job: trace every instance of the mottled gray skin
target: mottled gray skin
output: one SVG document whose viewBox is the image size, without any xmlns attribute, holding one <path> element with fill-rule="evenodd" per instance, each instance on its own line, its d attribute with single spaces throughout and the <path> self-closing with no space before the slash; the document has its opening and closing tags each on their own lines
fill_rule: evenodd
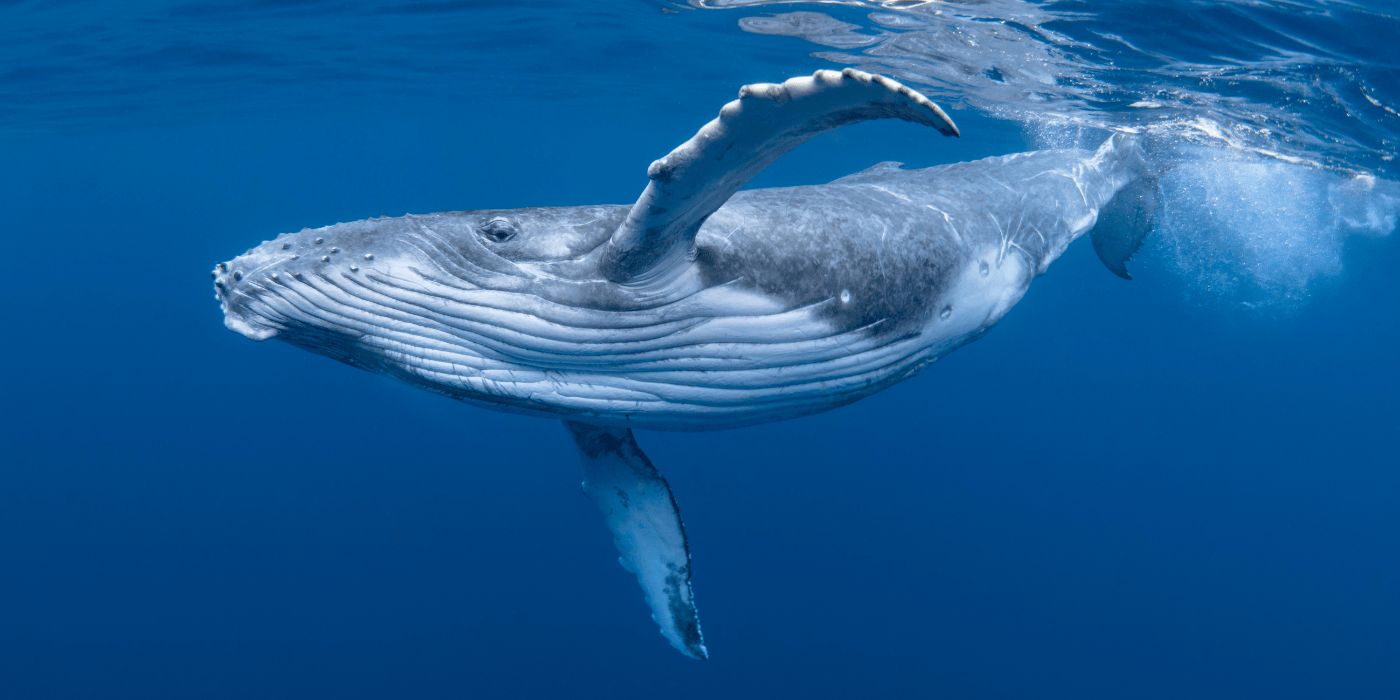
<svg viewBox="0 0 1400 700">
<path fill-rule="evenodd" d="M 1135 142 L 1119 135 L 1096 151 L 1042 151 L 911 171 L 886 163 L 829 184 L 739 192 L 705 221 L 696 238 L 693 256 L 660 282 L 636 285 L 612 283 L 600 271 L 601 251 L 630 208 L 625 205 L 455 212 L 358 221 L 280 236 L 222 265 L 214 273 L 228 327 L 257 340 L 272 337 L 431 391 L 489 408 L 605 425 L 671 430 L 721 429 L 795 417 L 847 404 L 911 376 L 931 361 L 987 332 L 1073 239 L 1092 229 L 1100 211 L 1121 188 L 1142 176 L 1142 159 Z"/>
</svg>

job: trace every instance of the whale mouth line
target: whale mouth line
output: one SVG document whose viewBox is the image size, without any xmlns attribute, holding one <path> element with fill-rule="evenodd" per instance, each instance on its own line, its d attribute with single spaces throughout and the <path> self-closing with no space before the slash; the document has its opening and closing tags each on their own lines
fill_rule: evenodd
<svg viewBox="0 0 1400 700">
<path fill-rule="evenodd" d="M 268 324 L 271 319 L 250 309 L 251 305 L 260 301 L 259 297 L 250 293 L 244 288 L 234 288 L 226 285 L 215 292 L 221 303 L 221 309 L 224 314 L 225 327 L 252 340 L 260 342 L 278 336 L 282 329 Z M 276 293 L 259 285 L 256 288 L 266 293 Z"/>
</svg>

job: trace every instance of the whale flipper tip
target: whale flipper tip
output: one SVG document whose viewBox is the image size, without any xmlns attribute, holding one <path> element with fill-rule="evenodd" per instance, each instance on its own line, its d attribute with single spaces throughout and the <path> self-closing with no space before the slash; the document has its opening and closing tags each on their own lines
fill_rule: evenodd
<svg viewBox="0 0 1400 700">
<path fill-rule="evenodd" d="M 708 659 L 692 595 L 690 555 L 682 521 L 668 484 L 637 445 L 630 429 L 607 427 L 564 421 L 578 446 L 585 476 L 583 491 L 602 511 L 620 556 L 619 561 L 623 568 L 636 576 L 663 636 L 681 653 L 698 660 Z"/>
</svg>

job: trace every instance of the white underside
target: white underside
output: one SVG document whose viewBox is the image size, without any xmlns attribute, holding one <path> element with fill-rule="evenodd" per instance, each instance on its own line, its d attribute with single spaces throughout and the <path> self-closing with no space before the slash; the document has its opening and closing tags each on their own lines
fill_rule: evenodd
<svg viewBox="0 0 1400 700">
<path fill-rule="evenodd" d="M 978 337 L 1003 317 L 1023 296 L 1033 276 L 1025 254 L 1014 248 L 1004 251 L 990 247 L 965 262 L 945 298 L 945 307 L 940 307 L 933 316 L 923 335 L 933 356 L 939 357 Z"/>
<path fill-rule="evenodd" d="M 257 340 L 308 326 L 331 332 L 360 364 L 434 391 L 492 408 L 570 417 L 599 423 L 668 429 L 705 429 L 768 421 L 824 410 L 874 392 L 977 336 L 1006 312 L 1022 295 L 1030 276 L 1022 256 L 991 251 L 967 264 L 947 297 L 951 308 L 945 319 L 937 311 L 921 336 L 896 339 L 859 329 L 839 334 L 818 312 L 823 305 L 841 303 L 839 298 L 785 312 L 777 300 L 734 286 L 717 286 L 665 305 L 641 311 L 597 311 L 564 306 L 524 293 L 464 288 L 420 271 L 421 260 L 386 261 L 362 271 L 327 269 L 324 275 L 252 279 L 261 292 L 239 300 L 256 318 L 254 324 L 230 314 L 229 327 Z"/>
</svg>

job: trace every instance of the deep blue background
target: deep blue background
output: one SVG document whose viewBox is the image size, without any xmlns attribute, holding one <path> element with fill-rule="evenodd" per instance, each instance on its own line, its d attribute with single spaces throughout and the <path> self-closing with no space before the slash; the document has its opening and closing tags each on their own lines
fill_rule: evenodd
<svg viewBox="0 0 1400 700">
<path fill-rule="evenodd" d="M 1291 314 L 1266 317 L 1191 303 L 1164 265 L 1143 259 L 1131 284 L 1106 273 L 1085 241 L 1075 245 L 991 334 L 890 391 L 833 413 L 739 431 L 638 436 L 676 491 L 694 552 L 696 594 L 711 661 L 684 659 L 660 638 L 593 505 L 579 493 L 576 456 L 558 424 L 468 408 L 273 342 L 258 345 L 224 329 L 207 275 L 212 265 L 280 232 L 373 216 L 472 208 L 631 202 L 645 185 L 645 165 L 688 137 L 744 84 L 825 68 L 796 41 L 739 34 L 726 13 L 710 13 L 674 42 L 703 48 L 707 33 L 728 32 L 714 51 L 665 52 L 654 3 L 620 4 L 638 15 L 636 54 L 600 58 L 608 43 L 566 20 L 535 28 L 531 40 L 554 47 L 549 70 L 452 77 L 453 95 L 410 95 L 373 83 L 364 99 L 292 100 L 282 87 L 260 87 L 190 116 L 36 128 L 0 138 L 0 590 L 0 698 L 579 697 L 1393 698 L 1400 694 L 1400 473 L 1395 456 L 1400 249 L 1393 238 L 1352 242 L 1342 271 Z M 865 124 L 817 139 L 766 171 L 756 186 L 823 182 L 889 158 L 920 166 L 1024 150 L 1018 127 L 954 111 L 966 137 L 956 142 L 907 124 Z M 543 86 L 585 77 L 626 97 L 589 89 L 559 98 Z"/>
</svg>

